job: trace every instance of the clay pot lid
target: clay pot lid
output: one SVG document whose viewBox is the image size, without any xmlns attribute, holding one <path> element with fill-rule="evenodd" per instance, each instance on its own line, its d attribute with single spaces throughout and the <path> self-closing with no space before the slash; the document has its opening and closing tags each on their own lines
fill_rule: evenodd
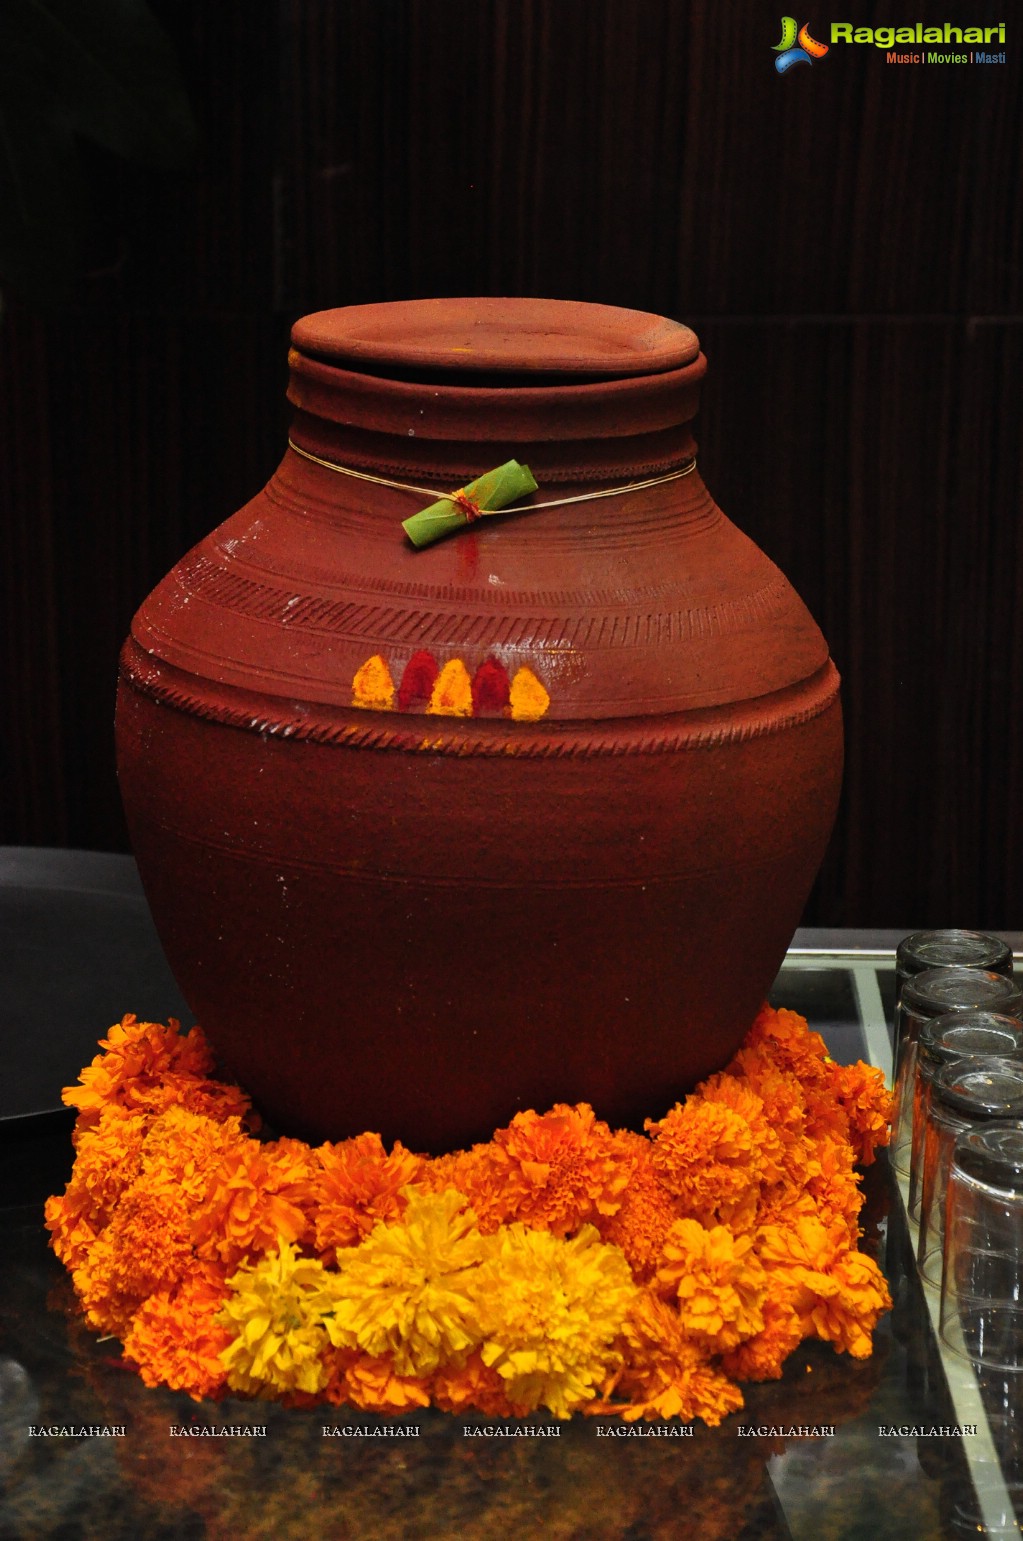
<svg viewBox="0 0 1023 1541">
<path fill-rule="evenodd" d="M 490 375 L 552 375 L 589 378 L 618 378 L 664 372 L 685 366 L 697 358 L 700 344 L 692 329 L 672 320 L 646 312 L 584 302 L 528 298 L 479 297 L 414 300 L 352 306 L 314 313 L 297 320 L 291 334 L 296 349 L 327 361 L 375 370 L 485 372 Z"/>
</svg>

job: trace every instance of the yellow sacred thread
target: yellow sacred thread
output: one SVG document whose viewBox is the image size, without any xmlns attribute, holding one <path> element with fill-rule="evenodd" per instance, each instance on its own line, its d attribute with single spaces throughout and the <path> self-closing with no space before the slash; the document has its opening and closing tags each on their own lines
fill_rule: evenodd
<svg viewBox="0 0 1023 1541">
<path fill-rule="evenodd" d="M 696 470 L 697 458 L 693 457 L 678 469 L 649 478 L 570 497 L 523 504 L 513 504 L 500 509 L 479 509 L 479 518 L 518 512 L 527 512 L 614 497 L 668 483 L 692 474 Z M 289 436 L 288 447 L 301 457 L 332 472 L 370 483 L 409 492 L 435 500 L 447 498 L 457 507 L 462 488 L 448 494 L 360 471 L 315 455 L 299 446 Z"/>
</svg>

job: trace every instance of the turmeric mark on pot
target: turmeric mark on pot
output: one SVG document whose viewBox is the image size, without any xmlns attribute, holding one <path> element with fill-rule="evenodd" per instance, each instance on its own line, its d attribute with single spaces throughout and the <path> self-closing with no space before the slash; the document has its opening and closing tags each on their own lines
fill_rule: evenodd
<svg viewBox="0 0 1023 1541">
<path fill-rule="evenodd" d="M 473 705 L 471 681 L 462 659 L 454 658 L 444 665 L 435 683 L 427 710 L 428 714 L 467 717 L 472 715 Z"/>
<path fill-rule="evenodd" d="M 393 681 L 385 660 L 379 655 L 374 655 L 362 665 L 353 678 L 352 687 L 352 703 L 353 707 L 389 712 L 394 706 L 395 692 Z"/>
<path fill-rule="evenodd" d="M 527 666 L 521 666 L 517 671 L 511 683 L 510 696 L 510 714 L 513 720 L 522 721 L 536 721 L 544 716 L 550 706 L 550 697 L 544 686 L 532 671 Z"/>
</svg>

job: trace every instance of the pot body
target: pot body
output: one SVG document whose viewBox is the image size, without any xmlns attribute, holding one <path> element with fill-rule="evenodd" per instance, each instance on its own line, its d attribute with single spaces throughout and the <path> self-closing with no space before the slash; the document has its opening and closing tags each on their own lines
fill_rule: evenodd
<svg viewBox="0 0 1023 1541">
<path fill-rule="evenodd" d="M 425 301 L 322 313 L 296 324 L 292 357 L 293 444 L 268 487 L 183 559 L 138 611 L 122 656 L 117 722 L 119 776 L 139 868 L 172 970 L 224 1061 L 281 1131 L 334 1140 L 369 1129 L 434 1153 L 486 1137 L 521 1108 L 587 1100 L 611 1123 L 642 1126 L 735 1052 L 781 962 L 831 832 L 841 775 L 839 680 L 818 629 L 781 573 L 717 509 L 696 473 L 596 501 L 591 493 L 687 467 L 702 357 L 688 329 L 637 313 L 551 301 Z M 546 498 L 588 500 L 482 520 L 436 546 L 414 551 L 399 523 L 424 502 L 513 456 L 530 464 Z M 437 491 L 425 497 L 342 475 L 306 456 Z"/>
</svg>

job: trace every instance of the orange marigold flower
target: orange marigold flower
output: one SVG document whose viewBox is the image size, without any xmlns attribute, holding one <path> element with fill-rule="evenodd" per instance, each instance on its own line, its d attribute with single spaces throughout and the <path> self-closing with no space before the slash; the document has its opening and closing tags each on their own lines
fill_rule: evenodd
<svg viewBox="0 0 1023 1541">
<path fill-rule="evenodd" d="M 717 1426 L 726 1415 L 743 1407 L 742 1390 L 708 1361 L 703 1350 L 686 1332 L 677 1311 L 657 1298 L 650 1290 L 642 1290 L 634 1301 L 623 1328 L 624 1364 L 607 1388 L 614 1392 L 614 1400 L 604 1399 L 585 1408 L 588 1413 L 616 1413 L 628 1421 L 659 1418 L 703 1419 L 708 1425 Z"/>
<path fill-rule="evenodd" d="M 75 1169 L 64 1194 L 45 1205 L 54 1249 L 68 1267 L 91 1326 L 119 1336 L 145 1382 L 217 1397 L 228 1387 L 306 1407 L 321 1399 L 393 1415 L 428 1405 L 518 1416 L 543 1403 L 561 1418 L 581 1406 L 626 1417 L 700 1417 L 712 1425 L 743 1404 L 733 1378 L 775 1379 L 798 1341 L 812 1334 L 860 1358 L 870 1353 L 872 1328 L 891 1301 L 877 1264 L 855 1251 L 862 1198 L 856 1167 L 888 1138 L 889 1099 L 880 1074 L 867 1065 L 837 1066 L 798 1014 L 765 1007 L 730 1065 L 641 1134 L 611 1131 L 585 1104 L 519 1114 L 488 1143 L 430 1161 L 370 1133 L 313 1151 L 298 1139 L 256 1142 L 246 1094 L 211 1077 L 212 1059 L 201 1033 L 123 1018 L 65 1100 L 78 1108 Z M 338 1255 L 341 1273 L 309 1254 Z M 388 1323 L 399 1329 L 397 1347 L 383 1340 Z M 375 1276 L 391 1291 L 382 1302 Z"/>
<path fill-rule="evenodd" d="M 362 1410 L 384 1414 L 397 1414 L 430 1405 L 429 1379 L 396 1375 L 391 1358 L 360 1353 L 351 1357 L 335 1390 L 328 1384 L 327 1393 L 331 1401 L 350 1404 Z"/>
<path fill-rule="evenodd" d="M 81 1260 L 77 1253 L 87 1233 L 91 1231 L 94 1238 L 108 1223 L 121 1196 L 141 1172 L 143 1143 L 148 1121 L 144 1116 L 130 1115 L 117 1105 L 104 1109 L 97 1122 L 80 1133 L 74 1167 L 62 1201 L 49 1200 L 46 1211 L 47 1223 L 53 1235 L 52 1245 L 59 1258 L 73 1269 Z"/>
<path fill-rule="evenodd" d="M 664 1261 L 656 1276 L 656 1286 L 661 1293 L 676 1298 L 681 1322 L 686 1334 L 715 1353 L 734 1348 L 742 1340 L 764 1330 L 762 1306 L 767 1293 L 767 1277 L 749 1236 L 736 1236 L 724 1226 L 714 1226 L 706 1231 L 696 1220 L 684 1219 L 675 1222 L 664 1243 Z"/>
<path fill-rule="evenodd" d="M 146 1297 L 147 1290 L 128 1289 L 122 1281 L 119 1250 L 108 1231 L 99 1235 L 72 1272 L 72 1281 L 89 1325 L 97 1331 L 123 1338 L 129 1329 L 133 1316 Z"/>
<path fill-rule="evenodd" d="M 831 1065 L 829 1092 L 846 1115 L 846 1134 L 852 1145 L 858 1162 L 865 1167 L 873 1162 L 875 1149 L 889 1143 L 892 1097 L 886 1086 L 883 1074 L 880 1070 L 859 1060 L 853 1065 Z"/>
<path fill-rule="evenodd" d="M 622 1249 L 637 1282 L 649 1283 L 661 1262 L 663 1243 L 674 1221 L 681 1217 L 682 1207 L 662 1183 L 653 1164 L 651 1142 L 642 1136 L 622 1131 L 616 1137 L 631 1157 L 633 1164 L 632 1174 L 619 1207 L 613 1215 L 599 1217 L 598 1228 L 603 1240 Z"/>
<path fill-rule="evenodd" d="M 309 1216 L 313 1205 L 315 1162 L 312 1150 L 296 1141 L 281 1141 L 265 1144 L 249 1139 L 228 1149 L 212 1177 L 205 1200 L 195 1215 L 190 1234 L 200 1256 L 218 1261 L 230 1272 L 249 1259 L 273 1251 L 280 1241 L 303 1244 L 312 1241 L 313 1229 Z"/>
<path fill-rule="evenodd" d="M 462 1365 L 448 1364 L 440 1367 L 432 1380 L 432 1403 L 446 1412 L 460 1413 L 471 1407 L 491 1417 L 505 1418 L 524 1415 L 530 1410 L 524 1405 L 516 1406 L 509 1401 L 506 1383 L 494 1368 L 484 1364 L 479 1350 L 475 1350 Z"/>
<path fill-rule="evenodd" d="M 810 1202 L 809 1213 L 792 1206 L 786 1223 L 767 1224 L 758 1231 L 756 1241 L 758 1254 L 768 1275 L 773 1299 L 786 1301 L 799 1316 L 805 1336 L 815 1331 L 813 1313 L 820 1301 L 835 1293 L 829 1274 L 848 1245 L 841 1223 L 830 1229 L 823 1224 Z"/>
<path fill-rule="evenodd" d="M 151 1096 L 150 1105 L 154 1112 L 162 1111 L 171 1105 L 179 1105 L 189 1111 L 217 1122 L 241 1121 L 249 1132 L 256 1133 L 261 1123 L 259 1116 L 253 1111 L 249 1097 L 236 1085 L 209 1079 L 201 1079 L 189 1076 L 169 1076 L 164 1079 L 161 1089 L 164 1095 L 158 1099 Z"/>
<path fill-rule="evenodd" d="M 81 1073 L 79 1085 L 62 1089 L 62 1100 L 80 1110 L 80 1124 L 85 1128 L 97 1122 L 103 1109 L 114 1102 L 135 1111 L 144 1111 L 149 1097 L 169 1074 L 202 1079 L 213 1070 L 212 1052 L 200 1028 L 195 1026 L 187 1035 L 181 1035 L 179 1022 L 172 1018 L 167 1025 L 138 1021 L 134 1014 L 126 1014 L 99 1043 L 102 1050 Z"/>
<path fill-rule="evenodd" d="M 84 1212 L 69 1201 L 65 1195 L 49 1197 L 44 1204 L 44 1219 L 46 1227 L 51 1233 L 51 1246 L 56 1256 L 71 1273 L 83 1266 L 99 1233 Z"/>
<path fill-rule="evenodd" d="M 769 1275 L 768 1291 L 763 1304 L 764 1327 L 760 1332 L 742 1342 L 733 1350 L 722 1356 L 721 1366 L 726 1373 L 737 1380 L 762 1381 L 781 1378 L 785 1361 L 807 1334 L 786 1288 L 780 1285 L 773 1288 Z"/>
<path fill-rule="evenodd" d="M 796 1188 L 789 1182 L 785 1181 L 763 1189 L 758 1205 L 757 1218 L 757 1233 L 772 1225 L 783 1226 L 796 1224 L 801 1216 L 816 1217 L 816 1208 L 811 1195 L 801 1188 Z"/>
<path fill-rule="evenodd" d="M 66 1250 L 77 1288 L 93 1324 L 105 1331 L 120 1331 L 149 1294 L 171 1291 L 193 1267 L 192 1216 L 224 1151 L 246 1143 L 235 1118 L 223 1125 L 174 1105 L 152 1121 L 111 1108 L 82 1137 L 68 1194 L 77 1200 L 80 1185 L 85 1187 L 109 1150 L 113 1175 L 107 1180 L 119 1189 L 104 1220 L 103 1232 L 89 1244 L 87 1228 L 80 1226 L 68 1233 L 69 1213 L 52 1201 L 46 1214 L 61 1230 L 54 1233 L 54 1247 L 62 1257 Z M 93 1186 L 99 1194 L 106 1192 L 99 1174 Z M 125 1180 L 134 1169 L 138 1174 L 130 1184 Z M 119 1170 L 115 1162 L 119 1151 L 123 1159 Z"/>
<path fill-rule="evenodd" d="M 136 1365 L 146 1386 L 165 1385 L 172 1389 L 187 1391 L 195 1400 L 222 1395 L 227 1386 L 227 1373 L 219 1356 L 231 1342 L 231 1334 L 215 1320 L 230 1293 L 222 1272 L 207 1265 L 190 1273 L 177 1287 L 151 1295 L 138 1310 L 123 1344 L 125 1357 Z"/>
<path fill-rule="evenodd" d="M 651 1157 L 655 1171 L 667 1190 L 679 1200 L 684 1214 L 713 1220 L 746 1205 L 758 1190 L 764 1165 L 746 1119 L 723 1103 L 706 1101 L 697 1093 L 675 1107 L 660 1121 L 647 1120 L 646 1127 L 653 1137 Z"/>
<path fill-rule="evenodd" d="M 859 1251 L 848 1250 L 833 1265 L 828 1275 L 829 1290 L 821 1292 L 821 1297 L 810 1312 L 815 1334 L 856 1358 L 868 1358 L 872 1351 L 872 1332 L 879 1318 L 892 1304 L 887 1284 L 876 1262 Z"/>
<path fill-rule="evenodd" d="M 242 1130 L 239 1117 L 232 1116 L 222 1121 L 195 1112 L 180 1105 L 174 1105 L 152 1121 L 145 1138 L 142 1155 L 144 1171 L 175 1181 L 189 1205 L 197 1208 L 206 1196 L 219 1166 L 226 1156 L 244 1150 L 250 1142 Z"/>
<path fill-rule="evenodd" d="M 823 1272 L 837 1257 L 836 1239 L 820 1219 L 808 1196 L 798 1195 L 778 1222 L 762 1226 L 757 1234 L 757 1250 L 765 1266 Z"/>
<path fill-rule="evenodd" d="M 829 1059 L 826 1045 L 820 1034 L 810 1030 L 805 1019 L 796 1012 L 783 1008 L 776 1009 L 765 1004 L 758 1014 L 744 1044 L 746 1050 L 761 1050 L 781 1069 L 796 1075 L 805 1088 L 827 1078 Z"/>
<path fill-rule="evenodd" d="M 806 1191 L 813 1201 L 817 1215 L 828 1229 L 838 1223 L 844 1230 L 849 1244 L 855 1246 L 859 1235 L 858 1218 L 864 1199 L 854 1165 L 854 1151 L 847 1141 L 842 1140 L 817 1141 L 817 1163 L 819 1167 L 807 1180 Z"/>
<path fill-rule="evenodd" d="M 176 1181 L 144 1173 L 121 1198 L 113 1218 L 89 1251 L 88 1257 L 74 1273 L 74 1283 L 91 1323 L 101 1330 L 122 1336 L 136 1310 L 149 1295 L 176 1287 L 194 1267 L 194 1253 L 189 1239 L 190 1217 L 187 1201 Z"/>
<path fill-rule="evenodd" d="M 730 1073 L 743 1077 L 763 1103 L 766 1117 L 784 1144 L 791 1139 L 804 1135 L 807 1116 L 807 1105 L 804 1087 L 795 1074 L 780 1067 L 763 1048 L 742 1047 L 735 1056 L 729 1068 Z"/>
<path fill-rule="evenodd" d="M 806 1128 L 807 1136 L 818 1145 L 826 1143 L 847 1142 L 849 1135 L 848 1118 L 845 1111 L 833 1097 L 818 1094 L 815 1090 L 807 1099 L 807 1113 Z"/>
<path fill-rule="evenodd" d="M 770 1183 L 779 1180 L 784 1173 L 784 1123 L 780 1130 L 766 1111 L 764 1099 L 746 1078 L 721 1071 L 699 1085 L 698 1092 L 704 1101 L 723 1105 L 742 1118 L 750 1129 L 753 1144 L 758 1153 L 761 1182 Z"/>
<path fill-rule="evenodd" d="M 618 1208 L 631 1174 L 632 1161 L 622 1161 L 621 1151 L 608 1125 L 596 1119 L 591 1106 L 558 1104 L 543 1116 L 531 1111 L 518 1114 L 507 1127 L 496 1132 L 492 1145 L 496 1188 L 502 1197 L 503 1219 L 519 1220 L 532 1229 L 542 1229 L 563 1237 L 601 1215 L 612 1215 Z"/>
<path fill-rule="evenodd" d="M 365 1133 L 337 1144 L 324 1144 L 315 1152 L 319 1165 L 313 1181 L 313 1199 L 316 1246 L 323 1256 L 333 1258 L 336 1249 L 357 1246 L 380 1221 L 387 1222 L 400 1218 L 408 1201 L 399 1193 L 402 1187 L 416 1182 L 425 1164 L 423 1159 L 396 1142 L 389 1155 L 377 1133 Z"/>
<path fill-rule="evenodd" d="M 478 1228 L 483 1235 L 493 1235 L 505 1219 L 509 1207 L 508 1196 L 503 1187 L 506 1161 L 496 1146 L 488 1143 L 436 1158 L 425 1163 L 418 1180 L 418 1186 L 425 1192 L 441 1193 L 450 1187 L 464 1195 L 477 1217 Z"/>
</svg>

